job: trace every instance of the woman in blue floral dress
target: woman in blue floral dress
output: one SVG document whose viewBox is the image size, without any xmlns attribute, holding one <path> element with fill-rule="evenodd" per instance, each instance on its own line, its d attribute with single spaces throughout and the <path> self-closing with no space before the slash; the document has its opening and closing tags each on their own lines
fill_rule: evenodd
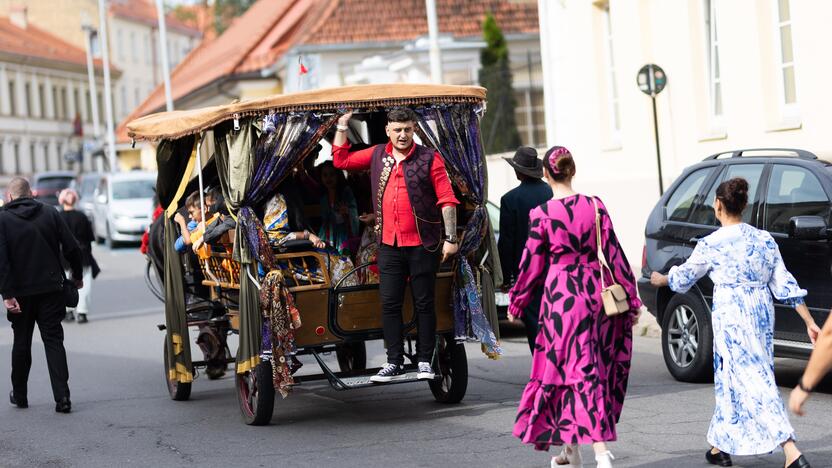
<svg viewBox="0 0 832 468">
<path fill-rule="evenodd" d="M 744 179 L 736 178 L 722 183 L 717 189 L 714 210 L 722 226 L 719 230 L 699 241 L 690 258 L 683 265 L 671 268 L 667 276 L 654 272 L 650 281 L 656 286 L 668 286 L 677 293 L 685 293 L 703 276 L 708 275 L 714 284 L 712 315 L 716 406 L 707 437 L 712 448 L 705 456 L 709 463 L 721 466 L 732 466 L 730 455 L 751 455 L 769 453 L 782 446 L 785 451 L 787 468 L 806 468 L 811 466 L 794 444 L 795 435 L 775 381 L 773 363 L 774 309 L 772 295 L 780 301 L 794 307 L 806 323 L 808 333 L 813 343 L 819 331 L 803 301 L 806 291 L 800 288 L 784 264 L 777 245 L 770 234 L 742 222 L 742 213 L 748 202 L 748 184 Z"/>
</svg>

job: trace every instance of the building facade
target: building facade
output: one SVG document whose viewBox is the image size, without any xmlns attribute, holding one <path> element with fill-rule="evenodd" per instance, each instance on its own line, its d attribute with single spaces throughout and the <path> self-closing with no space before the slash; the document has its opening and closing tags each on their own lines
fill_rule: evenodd
<svg viewBox="0 0 832 468">
<path fill-rule="evenodd" d="M 823 78 L 831 75 L 832 67 L 824 48 L 832 39 L 827 19 L 832 17 L 832 3 L 779 0 L 619 0 L 600 1 L 566 0 L 557 1 L 539 0 L 545 97 L 547 138 L 550 145 L 559 144 L 571 148 L 577 163 L 576 187 L 582 191 L 599 195 L 607 201 L 629 259 L 637 263 L 641 256 L 645 220 L 659 196 L 658 174 L 651 99 L 639 90 L 635 75 L 644 64 L 657 63 L 667 74 L 667 86 L 656 98 L 663 178 L 665 189 L 683 169 L 712 154 L 737 148 L 790 147 L 822 152 L 831 148 L 826 133 L 832 120 L 826 111 L 831 99 Z"/>
<path fill-rule="evenodd" d="M 28 175 L 41 171 L 69 169 L 79 171 L 92 171 L 96 165 L 87 151 L 83 150 L 84 137 L 93 134 L 92 121 L 92 97 L 89 90 L 85 51 L 74 46 L 29 23 L 23 10 L 19 10 L 9 18 L 0 18 L 0 177 L 7 178 L 16 175 Z M 95 71 L 101 84 L 101 64 L 96 62 Z M 100 85 L 95 91 L 101 107 L 102 89 Z M 112 69 L 113 76 L 119 77 L 119 71 Z M 82 154 L 81 162 L 75 159 Z"/>
</svg>

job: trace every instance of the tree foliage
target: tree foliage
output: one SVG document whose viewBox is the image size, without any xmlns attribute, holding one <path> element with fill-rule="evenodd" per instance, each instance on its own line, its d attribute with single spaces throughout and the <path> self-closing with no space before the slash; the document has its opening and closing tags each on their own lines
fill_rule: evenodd
<svg viewBox="0 0 832 468">
<path fill-rule="evenodd" d="M 485 19 L 482 26 L 486 47 L 481 52 L 481 68 L 479 74 L 479 83 L 488 90 L 488 108 L 482 120 L 481 126 L 486 154 L 496 153 L 515 150 L 521 143 L 515 116 L 516 102 L 513 89 L 508 47 L 504 36 L 493 15 L 489 14 Z"/>
<path fill-rule="evenodd" d="M 217 35 L 222 34 L 230 25 L 233 20 L 247 11 L 257 0 L 214 0 L 214 24 Z"/>
</svg>

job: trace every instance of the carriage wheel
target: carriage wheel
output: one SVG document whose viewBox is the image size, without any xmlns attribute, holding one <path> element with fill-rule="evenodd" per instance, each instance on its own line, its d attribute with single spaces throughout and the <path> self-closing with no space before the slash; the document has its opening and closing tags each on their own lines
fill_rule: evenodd
<svg viewBox="0 0 832 468">
<path fill-rule="evenodd" d="M 468 375 L 467 357 L 464 345 L 455 341 L 451 336 L 441 335 L 437 337 L 437 359 L 438 379 L 428 381 L 431 390 L 437 402 L 451 404 L 460 402 L 464 397 L 467 389 Z"/>
<path fill-rule="evenodd" d="M 241 373 L 236 373 L 236 384 L 237 396 L 244 422 L 248 425 L 266 425 L 271 421 L 274 405 L 275 392 L 272 382 L 272 363 L 264 359 L 254 369 Z"/>
<path fill-rule="evenodd" d="M 168 348 L 165 342 L 163 340 L 164 356 L 164 377 L 170 398 L 176 401 L 185 401 L 189 399 L 192 384 L 191 382 L 183 383 L 168 379 Z"/>
<path fill-rule="evenodd" d="M 366 369 L 366 362 L 367 358 L 366 349 L 366 343 L 362 341 L 337 345 L 336 350 L 336 355 L 340 370 L 343 372 L 348 372 Z"/>
</svg>

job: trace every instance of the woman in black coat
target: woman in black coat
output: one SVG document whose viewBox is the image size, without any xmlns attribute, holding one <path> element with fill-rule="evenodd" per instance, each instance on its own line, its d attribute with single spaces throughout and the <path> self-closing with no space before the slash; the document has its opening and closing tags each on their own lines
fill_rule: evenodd
<svg viewBox="0 0 832 468">
<path fill-rule="evenodd" d="M 79 302 L 75 309 L 67 309 L 66 320 L 74 320 L 77 313 L 77 323 L 86 323 L 91 304 L 91 291 L 93 278 L 97 277 L 99 268 L 92 254 L 92 244 L 95 239 L 91 222 L 84 213 L 77 211 L 75 207 L 79 198 L 77 192 L 72 189 L 64 189 L 59 196 L 59 202 L 63 209 L 61 216 L 80 246 L 82 254 L 83 276 L 83 287 L 79 291 Z"/>
</svg>

